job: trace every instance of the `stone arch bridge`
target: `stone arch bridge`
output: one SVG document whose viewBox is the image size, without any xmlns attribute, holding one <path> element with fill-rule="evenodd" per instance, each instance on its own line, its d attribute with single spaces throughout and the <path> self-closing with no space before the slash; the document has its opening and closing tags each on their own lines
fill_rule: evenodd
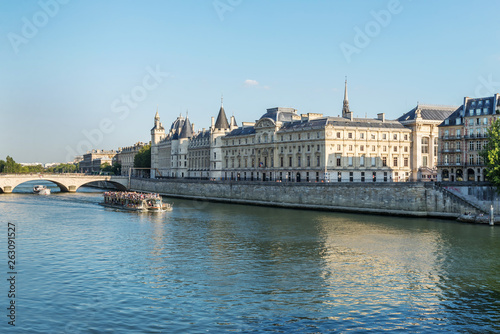
<svg viewBox="0 0 500 334">
<path fill-rule="evenodd" d="M 12 174 L 0 175 L 0 193 L 11 193 L 15 187 L 27 181 L 40 180 L 50 181 L 56 184 L 61 190 L 61 192 L 76 192 L 78 188 L 91 182 L 101 181 L 105 181 L 109 182 L 115 186 L 120 190 L 127 190 L 129 187 L 129 178 L 126 176 L 115 176 L 95 175 L 73 174 L 69 173 L 67 174 Z"/>
</svg>

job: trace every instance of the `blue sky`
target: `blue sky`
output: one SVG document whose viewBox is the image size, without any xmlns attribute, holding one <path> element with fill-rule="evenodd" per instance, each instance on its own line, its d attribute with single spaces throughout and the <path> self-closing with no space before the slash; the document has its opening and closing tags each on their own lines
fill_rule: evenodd
<svg viewBox="0 0 500 334">
<path fill-rule="evenodd" d="M 494 1 L 317 1 L 212 0 L 208 1 L 58 0 L 23 1 L 3 0 L 0 5 L 0 160 L 10 154 L 17 162 L 64 162 L 89 148 L 114 149 L 150 139 L 149 133 L 157 106 L 164 126 L 169 126 L 176 116 L 187 113 L 197 129 L 210 127 L 210 117 L 217 115 L 223 93 L 226 112 L 235 116 L 238 122 L 256 120 L 269 108 L 279 106 L 296 108 L 300 113 L 317 112 L 336 117 L 341 113 L 344 81 L 347 75 L 350 105 L 356 117 L 374 117 L 380 112 L 393 119 L 414 107 L 418 103 L 460 105 L 464 96 L 487 96 L 500 91 L 500 38 L 498 20 L 500 2 Z"/>
</svg>

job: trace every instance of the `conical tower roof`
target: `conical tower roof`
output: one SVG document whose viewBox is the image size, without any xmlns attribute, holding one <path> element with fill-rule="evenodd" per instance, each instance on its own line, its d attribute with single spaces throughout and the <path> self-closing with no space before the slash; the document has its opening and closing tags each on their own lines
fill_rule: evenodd
<svg viewBox="0 0 500 334">
<path fill-rule="evenodd" d="M 187 116 L 182 127 L 182 129 L 179 135 L 179 137 L 180 139 L 185 138 L 191 138 L 193 137 L 193 133 L 191 124 Z"/>
<path fill-rule="evenodd" d="M 230 128 L 225 112 L 223 107 L 222 98 L 221 99 L 221 105 L 217 119 L 215 123 L 215 128 L 220 129 L 226 129 Z"/>
</svg>

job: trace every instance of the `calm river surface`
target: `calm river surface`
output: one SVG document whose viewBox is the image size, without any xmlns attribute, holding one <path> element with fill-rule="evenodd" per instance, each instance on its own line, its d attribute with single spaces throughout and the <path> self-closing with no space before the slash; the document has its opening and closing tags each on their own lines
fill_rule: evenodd
<svg viewBox="0 0 500 334">
<path fill-rule="evenodd" d="M 500 227 L 477 226 L 439 220 L 346 214 L 200 202 L 165 198 L 174 204 L 173 212 L 157 214 L 141 214 L 104 208 L 97 204 L 102 197 L 98 190 L 86 188 L 75 194 L 54 193 L 48 197 L 29 194 L 33 184 L 27 183 L 16 188 L 17 193 L 0 195 L 1 249 L 1 315 L 0 333 L 12 329 L 7 323 L 7 228 L 8 221 L 16 225 L 16 333 L 156 333 L 295 332 L 306 333 L 383 331 L 424 333 L 443 332 L 487 333 L 500 331 Z"/>
</svg>

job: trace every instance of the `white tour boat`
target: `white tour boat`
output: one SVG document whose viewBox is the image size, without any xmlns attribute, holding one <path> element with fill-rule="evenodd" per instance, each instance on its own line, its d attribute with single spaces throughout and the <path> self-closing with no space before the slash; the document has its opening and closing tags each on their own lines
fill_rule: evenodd
<svg viewBox="0 0 500 334">
<path fill-rule="evenodd" d="M 50 189 L 43 185 L 38 185 L 33 188 L 33 192 L 40 195 L 49 195 L 50 193 Z"/>
<path fill-rule="evenodd" d="M 162 199 L 160 195 L 155 193 L 122 192 L 103 192 L 104 201 L 100 205 L 108 207 L 132 211 L 156 212 L 171 211 L 172 209 L 172 205 L 168 203 L 162 203 Z"/>
</svg>

